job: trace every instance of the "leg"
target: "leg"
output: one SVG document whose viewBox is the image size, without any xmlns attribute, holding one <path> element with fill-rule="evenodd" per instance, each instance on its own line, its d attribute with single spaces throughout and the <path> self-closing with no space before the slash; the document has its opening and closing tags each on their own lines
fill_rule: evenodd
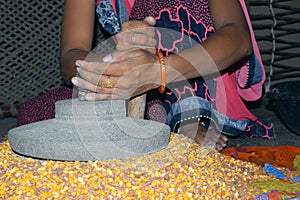
<svg viewBox="0 0 300 200">
<path fill-rule="evenodd" d="M 185 123 L 181 124 L 179 132 L 187 136 L 188 137 L 193 139 L 198 143 L 204 146 L 206 146 L 214 148 L 219 151 L 223 149 L 226 145 L 227 140 L 229 139 L 224 135 L 214 129 L 209 129 L 207 130 L 204 126 L 200 125 L 199 126 L 198 120 L 197 122 L 189 123 Z"/>
</svg>

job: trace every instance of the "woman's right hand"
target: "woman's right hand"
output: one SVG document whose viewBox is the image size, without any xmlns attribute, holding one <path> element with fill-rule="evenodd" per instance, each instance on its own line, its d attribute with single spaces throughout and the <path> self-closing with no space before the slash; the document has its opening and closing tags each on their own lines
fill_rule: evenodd
<svg viewBox="0 0 300 200">
<path fill-rule="evenodd" d="M 91 62 L 79 60 L 76 63 L 78 67 L 77 69 L 79 76 L 72 78 L 72 83 L 78 87 L 90 91 L 85 97 L 86 100 L 124 99 L 127 99 L 144 93 L 159 86 L 161 82 L 160 73 L 161 73 L 159 61 L 156 55 L 149 52 L 149 51 L 138 48 L 134 48 L 126 51 L 116 51 L 112 52 L 105 57 L 103 62 Z"/>
</svg>

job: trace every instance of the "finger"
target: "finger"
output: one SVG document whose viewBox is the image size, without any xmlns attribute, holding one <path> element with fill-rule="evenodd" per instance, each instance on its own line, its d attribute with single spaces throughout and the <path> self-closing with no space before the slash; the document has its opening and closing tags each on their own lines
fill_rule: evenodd
<svg viewBox="0 0 300 200">
<path fill-rule="evenodd" d="M 155 28 L 151 26 L 146 22 L 142 21 L 127 21 L 122 24 L 121 31 L 118 35 L 116 36 L 121 35 L 124 33 L 129 33 L 131 32 L 136 33 L 140 33 L 145 34 L 151 37 L 154 37 L 155 35 Z"/>
<path fill-rule="evenodd" d="M 136 34 L 131 34 L 130 37 L 131 37 L 131 41 L 128 42 L 130 42 L 136 45 L 150 46 L 151 47 L 155 46 L 157 42 L 155 38 L 153 37 L 149 37 L 148 35 L 140 33 L 134 33 Z M 128 41 L 128 37 L 127 40 Z"/>
<path fill-rule="evenodd" d="M 150 52 L 154 54 L 156 53 L 156 49 L 155 45 L 154 47 L 152 47 L 141 45 L 135 45 L 128 43 L 126 43 L 122 45 L 116 45 L 116 49 L 120 51 L 122 51 L 134 48 L 140 48 Z"/>
<path fill-rule="evenodd" d="M 128 89 L 128 88 L 123 87 L 122 88 L 120 84 L 114 85 L 112 83 L 112 87 L 107 87 L 107 79 L 106 77 L 106 81 L 103 82 L 103 84 L 96 85 L 88 81 L 78 77 L 73 77 L 71 80 L 74 86 L 85 89 L 92 92 L 104 94 L 110 94 L 114 93 L 118 96 L 120 97 L 123 96 L 127 96 L 124 94 L 129 94 Z"/>
<path fill-rule="evenodd" d="M 131 41 L 135 39 L 135 41 L 133 42 L 146 43 L 142 40 L 146 40 L 144 39 L 148 38 L 152 40 L 155 40 L 155 30 L 154 32 L 153 27 L 147 27 L 149 28 L 145 28 L 142 30 L 138 29 L 139 31 L 134 30 L 130 30 L 124 31 L 116 35 L 116 38 L 118 42 L 123 41 Z M 156 45 L 156 42 L 155 43 Z"/>
<path fill-rule="evenodd" d="M 101 81 L 100 77 L 102 77 L 98 74 L 97 74 L 90 72 L 78 67 L 77 70 L 78 73 L 81 78 L 95 85 L 100 85 Z"/>
<path fill-rule="evenodd" d="M 76 62 L 75 63 L 77 67 L 86 66 L 93 67 L 97 67 L 99 63 L 100 62 L 91 62 L 83 60 L 76 60 Z"/>
<path fill-rule="evenodd" d="M 130 49 L 134 47 L 134 46 L 131 42 L 127 41 L 123 42 L 120 40 L 118 40 L 118 42 L 116 46 L 116 49 L 120 51 L 122 51 Z"/>
<path fill-rule="evenodd" d="M 120 94 L 124 94 L 125 89 L 120 89 L 116 87 L 113 85 L 110 87 L 108 87 L 106 82 L 103 83 L 103 85 L 96 85 L 88 81 L 78 77 L 73 77 L 71 80 L 74 85 L 80 88 L 82 88 L 88 90 L 92 92 L 99 93 L 103 93 L 107 94 L 111 93 L 116 92 Z"/>
<path fill-rule="evenodd" d="M 98 74 L 103 74 L 103 73 L 105 69 L 106 67 L 107 69 L 108 63 L 104 62 L 89 62 L 82 60 L 77 60 L 75 63 L 78 68 L 81 69 L 88 71 L 97 73 Z"/>
<path fill-rule="evenodd" d="M 98 92 L 90 92 L 86 94 L 85 95 L 85 99 L 91 101 L 103 100 L 110 99 L 129 99 L 134 96 L 136 96 L 135 93 L 137 94 L 141 94 L 140 90 L 139 92 L 138 90 L 133 93 L 129 90 L 114 88 L 100 88 L 100 91 Z"/>
<path fill-rule="evenodd" d="M 78 87 L 83 88 L 90 91 L 95 92 L 99 92 L 101 91 L 101 87 L 97 85 L 91 83 L 81 78 L 77 77 L 73 77 L 71 80 L 73 84 L 74 85 Z"/>
<path fill-rule="evenodd" d="M 112 52 L 108 54 L 103 58 L 103 62 L 89 62 L 80 60 L 76 61 L 77 69 L 81 74 L 83 70 L 84 71 L 87 71 L 95 74 L 102 75 L 120 76 L 122 74 L 121 73 L 118 69 L 119 64 L 113 62 L 116 60 L 116 62 L 119 60 L 123 59 L 124 57 L 125 52 L 122 52 L 120 51 L 116 53 L 112 53 Z M 111 69 L 111 65 L 112 67 L 114 69 Z M 113 59 L 114 56 L 115 59 Z"/>
<path fill-rule="evenodd" d="M 156 20 L 151 16 L 147 16 L 149 17 L 145 17 L 143 21 L 145 21 L 148 25 L 153 26 L 156 24 Z"/>
<path fill-rule="evenodd" d="M 118 41 L 117 45 L 116 46 L 117 50 L 125 50 L 133 47 L 146 48 L 155 48 L 155 47 L 157 43 L 156 39 L 154 37 L 150 37 L 144 34 L 134 33 L 136 34 L 130 33 L 128 34 L 120 35 L 117 37 Z"/>
<path fill-rule="evenodd" d="M 84 60 L 88 62 L 98 62 L 102 60 L 104 56 L 104 54 L 97 52 L 93 52 L 93 51 L 91 52 L 86 56 Z"/>
<path fill-rule="evenodd" d="M 126 99 L 125 97 L 118 95 L 114 93 L 90 93 L 86 95 L 85 98 L 86 100 L 91 101 L 107 100 L 108 99 Z"/>
<path fill-rule="evenodd" d="M 118 81 L 118 77 L 110 76 L 111 75 L 106 75 L 102 74 L 102 75 L 97 74 L 87 71 L 80 69 L 78 69 L 78 74 L 79 72 L 80 78 L 81 78 L 93 84 L 94 85 L 102 87 L 108 87 L 108 85 L 110 85 L 114 87 L 116 87 L 121 86 L 116 84 Z"/>
<path fill-rule="evenodd" d="M 156 47 L 152 47 L 144 46 L 136 45 L 132 48 L 139 48 L 147 51 L 153 54 L 156 54 L 157 50 L 156 51 Z"/>
<path fill-rule="evenodd" d="M 145 55 L 145 51 L 146 53 L 147 51 L 136 48 L 132 48 L 132 49 L 125 51 L 114 51 L 106 55 L 105 57 L 110 57 L 110 61 L 108 62 L 97 62 L 99 63 L 93 65 L 82 63 L 81 67 L 80 65 L 80 70 L 85 70 L 96 74 L 103 75 L 109 75 L 113 77 L 119 77 L 123 75 L 124 73 L 128 72 L 129 68 L 131 69 L 132 67 L 132 63 L 135 59 L 134 58 Z"/>
</svg>

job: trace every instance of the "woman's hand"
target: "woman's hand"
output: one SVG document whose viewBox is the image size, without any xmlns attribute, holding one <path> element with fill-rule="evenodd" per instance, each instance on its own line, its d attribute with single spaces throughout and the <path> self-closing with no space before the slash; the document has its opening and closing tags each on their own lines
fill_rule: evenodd
<svg viewBox="0 0 300 200">
<path fill-rule="evenodd" d="M 152 17 L 147 17 L 142 21 L 128 21 L 123 23 L 120 32 L 116 36 L 117 40 L 116 51 L 108 55 L 104 58 L 98 55 L 96 59 L 92 56 L 89 55 L 85 61 L 77 61 L 76 64 L 78 66 L 77 70 L 80 78 L 73 78 L 72 83 L 80 88 L 95 92 L 88 95 L 84 90 L 79 93 L 82 95 L 88 100 L 97 100 L 121 98 L 128 98 L 145 92 L 153 88 L 155 84 L 145 85 L 143 80 L 139 80 L 142 77 L 141 72 L 148 72 L 150 69 L 144 69 L 145 67 L 154 63 L 153 58 L 157 59 L 155 54 L 156 52 L 156 47 L 155 30 L 153 26 L 155 25 L 155 19 Z M 103 58 L 103 62 L 97 62 L 100 57 Z M 152 82 L 156 80 L 153 78 Z"/>
<path fill-rule="evenodd" d="M 156 22 L 154 18 L 152 17 L 147 17 L 142 21 L 127 21 L 122 24 L 121 31 L 116 35 L 117 41 L 116 49 L 119 50 L 127 50 L 131 48 L 140 48 L 145 49 L 151 52 L 151 53 L 155 53 L 156 51 L 156 45 L 155 30 L 154 26 Z"/>
<path fill-rule="evenodd" d="M 138 48 L 134 48 L 126 51 L 115 51 L 103 58 L 103 62 L 89 62 L 80 60 L 76 62 L 77 68 L 80 78 L 76 77 L 72 78 L 72 83 L 77 86 L 91 91 L 93 93 L 86 94 L 85 98 L 88 100 L 122 99 L 126 99 L 144 93 L 151 89 L 156 88 L 160 85 L 161 78 L 160 73 L 160 66 L 158 58 L 156 55 L 146 50 Z"/>
</svg>

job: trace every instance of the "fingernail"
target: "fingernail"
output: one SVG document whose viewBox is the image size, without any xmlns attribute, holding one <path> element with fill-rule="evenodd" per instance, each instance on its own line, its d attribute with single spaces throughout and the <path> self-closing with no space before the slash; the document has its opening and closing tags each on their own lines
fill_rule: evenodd
<svg viewBox="0 0 300 200">
<path fill-rule="evenodd" d="M 78 84 L 78 80 L 77 80 L 74 78 L 72 78 L 71 81 L 73 84 L 77 86 Z"/>
<path fill-rule="evenodd" d="M 81 60 L 77 60 L 75 63 L 76 66 L 79 67 L 81 66 Z"/>
<path fill-rule="evenodd" d="M 95 99 L 92 97 L 94 96 L 88 95 L 87 95 L 86 94 L 85 99 L 90 101 Z"/>
<path fill-rule="evenodd" d="M 112 60 L 112 56 L 113 55 L 109 54 L 107 55 L 103 58 L 103 62 L 110 62 Z"/>
<path fill-rule="evenodd" d="M 149 25 L 153 26 L 157 23 L 156 22 L 155 18 L 151 16 L 148 16 L 144 18 L 144 21 L 148 23 Z"/>
<path fill-rule="evenodd" d="M 77 67 L 76 69 L 79 74 L 80 72 L 80 67 Z"/>
</svg>

